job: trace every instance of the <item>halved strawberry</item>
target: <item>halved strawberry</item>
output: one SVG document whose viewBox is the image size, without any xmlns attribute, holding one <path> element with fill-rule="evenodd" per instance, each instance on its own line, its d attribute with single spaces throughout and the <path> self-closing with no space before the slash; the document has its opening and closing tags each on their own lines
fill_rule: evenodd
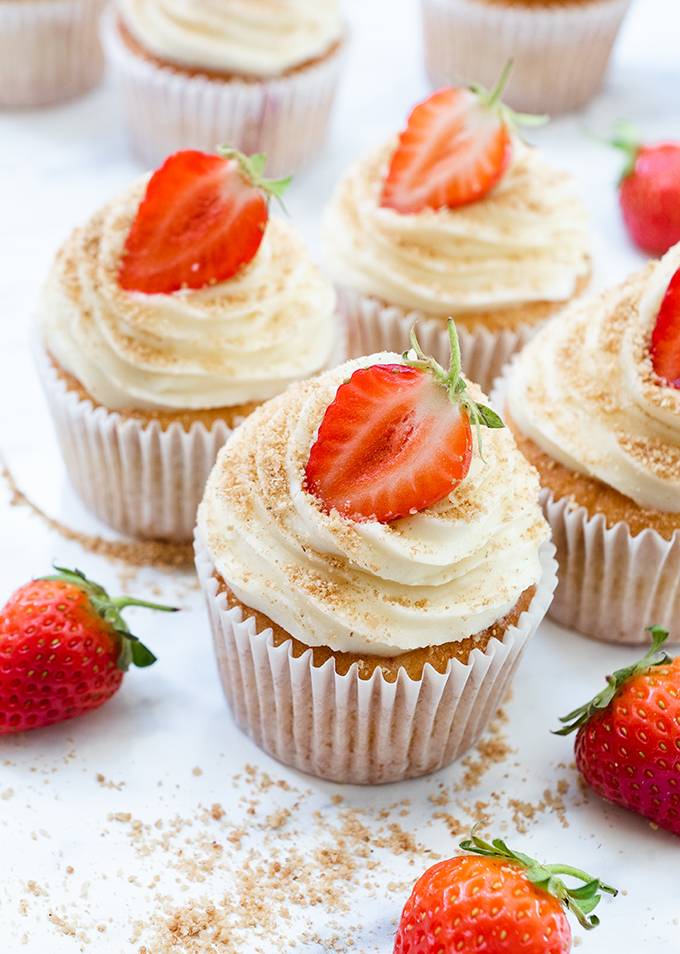
<svg viewBox="0 0 680 954">
<path fill-rule="evenodd" d="M 658 314 L 651 341 L 651 352 L 652 362 L 655 373 L 669 385 L 674 388 L 680 389 L 680 268 L 674 273 L 664 297 Z"/>
<path fill-rule="evenodd" d="M 119 284 L 124 290 L 148 293 L 171 293 L 183 288 L 198 289 L 230 278 L 254 257 L 261 243 L 268 218 L 268 200 L 271 195 L 280 198 L 289 180 L 267 180 L 262 177 L 266 158 L 260 153 L 249 158 L 234 150 L 221 148 L 219 156 L 191 150 L 181 151 L 169 157 L 151 177 L 126 241 L 119 273 Z"/>
<path fill-rule="evenodd" d="M 535 124 L 544 121 L 544 117 L 534 117 L 513 113 L 501 103 L 501 98 L 511 67 L 509 63 L 491 93 L 477 86 L 441 89 L 416 106 L 410 114 L 406 128 L 401 134 L 383 186 L 381 205 L 405 214 L 415 213 L 425 208 L 458 207 L 481 199 L 497 184 L 508 167 L 511 157 L 511 128 L 514 123 Z"/>
<path fill-rule="evenodd" d="M 447 373 L 435 360 L 424 355 L 412 332 L 412 344 L 417 358 L 403 357 L 404 364 L 374 365 L 355 371 L 347 382 L 339 387 L 334 400 L 327 408 L 306 467 L 305 489 L 322 500 L 325 506 L 353 520 L 372 519 L 385 523 L 422 510 L 445 498 L 468 474 L 472 456 L 472 424 L 502 428 L 502 421 L 491 409 L 473 402 L 466 392 L 466 384 L 460 373 L 460 356 L 455 328 L 453 321 L 448 322 L 452 346 L 451 366 Z"/>
</svg>

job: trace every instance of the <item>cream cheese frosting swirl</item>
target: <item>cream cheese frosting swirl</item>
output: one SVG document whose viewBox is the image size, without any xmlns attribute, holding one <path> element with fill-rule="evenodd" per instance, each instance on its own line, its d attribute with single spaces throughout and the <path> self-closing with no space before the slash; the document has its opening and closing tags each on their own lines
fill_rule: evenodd
<svg viewBox="0 0 680 954">
<path fill-rule="evenodd" d="M 680 512 L 680 390 L 668 386 L 654 374 L 649 351 L 651 337 L 662 300 L 673 273 L 680 267 L 680 244 L 657 263 L 652 263 L 619 286 L 572 306 L 543 327 L 515 361 L 508 381 L 507 402 L 510 415 L 520 430 L 550 456 L 569 469 L 599 479 L 643 507 L 665 512 Z"/>
<path fill-rule="evenodd" d="M 324 54 L 342 37 L 342 23 L 338 0 L 198 0 L 119 0 L 119 7 L 125 24 L 137 41 L 159 58 L 184 67 L 257 77 L 274 77 Z"/>
<path fill-rule="evenodd" d="M 353 360 L 308 382 L 299 383 L 252 414 L 224 447 L 209 479 L 199 513 L 199 531 L 218 572 L 242 603 L 263 613 L 305 644 L 328 646 L 337 651 L 393 656 L 413 649 L 461 639 L 484 630 L 510 610 L 523 592 L 540 578 L 539 547 L 549 534 L 538 504 L 538 477 L 517 449 L 507 429 L 484 431 L 484 463 L 475 450 L 470 474 L 452 494 L 432 508 L 385 525 L 373 520 L 356 522 L 324 509 L 303 487 L 304 469 L 319 425 L 340 384 L 358 368 L 376 364 L 402 363 L 396 354 L 380 354 Z M 475 400 L 481 394 L 473 385 Z"/>
<path fill-rule="evenodd" d="M 164 294 L 130 293 L 118 286 L 117 275 L 125 240 L 145 188 L 144 181 L 94 215 L 85 226 L 74 231 L 57 256 L 42 295 L 39 317 L 44 345 L 61 367 L 75 376 L 96 401 L 112 409 L 207 409 L 265 400 L 283 390 L 291 381 L 309 376 L 328 364 L 336 344 L 335 295 L 329 284 L 323 280 L 294 230 L 277 218 L 270 218 L 261 244 L 253 260 L 229 280 L 203 289 Z"/>
<path fill-rule="evenodd" d="M 497 186 L 483 199 L 455 209 L 425 209 L 415 214 L 402 214 L 380 205 L 382 185 L 394 147 L 394 141 L 355 164 L 340 183 L 324 216 L 323 237 L 327 265 L 336 283 L 387 303 L 435 317 L 461 316 L 535 302 L 559 302 L 569 299 L 590 270 L 589 245 L 585 210 L 573 190 L 570 176 L 549 166 L 535 150 L 515 140 L 511 165 Z"/>
</svg>

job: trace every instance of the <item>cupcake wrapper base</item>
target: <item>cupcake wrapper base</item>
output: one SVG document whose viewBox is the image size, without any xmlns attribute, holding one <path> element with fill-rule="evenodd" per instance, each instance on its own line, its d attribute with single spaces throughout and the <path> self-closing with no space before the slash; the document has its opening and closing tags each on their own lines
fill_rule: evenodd
<svg viewBox="0 0 680 954">
<path fill-rule="evenodd" d="M 680 618 L 680 530 L 669 541 L 651 528 L 633 536 L 625 522 L 608 528 L 602 515 L 590 516 L 584 507 L 575 507 L 566 499 L 555 500 L 551 492 L 543 490 L 542 505 L 552 528 L 559 566 L 559 582 L 549 614 L 556 622 L 599 640 L 627 644 L 649 644 L 648 625 L 662 625 L 671 631 L 671 641 L 680 641 L 678 622 Z"/>
<path fill-rule="evenodd" d="M 338 307 L 347 327 L 349 358 L 388 350 L 400 353 L 409 347 L 409 335 L 412 325 L 417 324 L 418 339 L 425 352 L 434 356 L 443 366 L 448 367 L 450 352 L 449 339 L 445 321 L 424 317 L 419 311 L 406 311 L 396 306 L 387 306 L 376 300 L 347 289 L 339 289 L 338 294 Z M 535 331 L 535 326 L 527 324 L 514 329 L 495 333 L 482 326 L 471 330 L 462 325 L 457 326 L 463 369 L 467 378 L 476 382 L 487 392 L 496 377 L 512 355 L 526 343 Z"/>
<path fill-rule="evenodd" d="M 0 3 L 0 107 L 25 107 L 46 105 L 73 97 L 98 84 L 103 71 L 103 56 L 99 41 L 99 21 L 107 0 L 10 0 Z"/>
<path fill-rule="evenodd" d="M 615 39 L 631 0 L 598 0 L 562 4 L 530 5 L 481 2 L 477 0 L 422 0 L 426 66 L 434 87 L 455 83 L 480 83 L 492 89 L 504 63 L 513 58 L 514 64 L 505 99 L 513 108 L 524 111 L 557 113 L 574 110 L 586 104 L 600 88 Z"/>
<path fill-rule="evenodd" d="M 154 168 L 176 150 L 188 148 L 213 151 L 219 143 L 235 147 L 247 154 L 266 152 L 268 175 L 284 175 L 296 170 L 305 164 L 320 150 L 326 135 L 342 64 L 342 47 L 315 64 L 280 78 L 252 81 L 212 79 L 206 76 L 192 75 L 158 65 L 134 53 L 122 38 L 115 15 L 111 13 L 105 18 L 103 30 L 104 45 L 115 76 L 132 146 L 138 157 L 148 166 Z"/>
<path fill-rule="evenodd" d="M 402 669 L 394 683 L 387 682 L 379 669 L 367 680 L 359 679 L 356 664 L 344 676 L 337 673 L 332 659 L 315 668 L 310 650 L 295 658 L 289 642 L 274 647 L 271 628 L 258 633 L 254 617 L 244 617 L 240 608 L 228 609 L 224 592 L 220 594 L 211 559 L 198 533 L 195 540 L 197 572 L 206 598 L 221 681 L 236 722 L 259 746 L 279 761 L 309 774 L 341 783 L 371 784 L 392 782 L 428 774 L 452 762 L 476 742 L 503 699 L 526 644 L 546 613 L 556 582 L 553 545 L 546 544 L 542 552 L 543 575 L 529 609 L 506 632 L 502 641 L 493 638 L 484 652 L 473 650 L 466 665 L 453 659 L 443 675 L 427 665 L 420 680 L 412 680 Z"/>
<path fill-rule="evenodd" d="M 209 429 L 198 421 L 187 431 L 177 422 L 164 429 L 156 422 L 146 423 L 93 404 L 68 389 L 41 348 L 36 354 L 37 364 L 70 481 L 86 507 L 103 522 L 118 532 L 131 536 L 187 542 L 191 540 L 197 510 L 207 478 L 219 451 L 232 431 L 224 421 L 218 421 Z"/>
</svg>

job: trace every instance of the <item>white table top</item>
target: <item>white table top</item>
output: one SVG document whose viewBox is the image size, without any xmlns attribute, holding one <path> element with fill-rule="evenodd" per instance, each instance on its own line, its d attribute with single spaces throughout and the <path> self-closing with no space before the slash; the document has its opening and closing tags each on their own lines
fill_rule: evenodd
<svg viewBox="0 0 680 954">
<path fill-rule="evenodd" d="M 96 714 L 40 732 L 0 740 L 1 932 L 5 952 L 136 952 L 144 942 L 153 954 L 164 949 L 152 921 L 168 922 L 162 911 L 202 898 L 239 900 L 247 853 L 276 851 L 279 861 L 294 857 L 307 900 L 316 881 L 315 849 L 339 843 L 333 828 L 348 823 L 344 809 L 359 809 L 373 836 L 367 859 L 346 834 L 344 862 L 354 858 L 356 868 L 345 884 L 338 868 L 328 900 L 310 908 L 272 900 L 259 918 L 265 932 L 230 930 L 231 944 L 178 945 L 176 951 L 282 951 L 325 951 L 390 952 L 395 922 L 414 878 L 428 866 L 432 851 L 451 854 L 457 842 L 438 813 L 449 812 L 466 827 L 474 821 L 476 801 L 488 804 L 495 830 L 520 849 L 544 859 L 582 865 L 625 890 L 617 901 L 602 903 L 602 927 L 581 939 L 583 952 L 680 950 L 680 931 L 676 881 L 678 841 L 593 796 L 586 802 L 571 764 L 572 742 L 548 734 L 559 716 L 600 688 L 602 676 L 635 656 L 635 652 L 594 643 L 544 623 L 517 676 L 503 734 L 513 750 L 443 808 L 440 792 L 475 780 L 460 764 L 422 781 L 376 789 L 342 788 L 297 775 L 270 760 L 234 727 L 221 695 L 204 610 L 190 575 L 147 569 L 138 572 L 90 553 L 51 530 L 24 507 L 11 507 L 9 490 L 0 483 L 0 599 L 54 561 L 81 566 L 102 583 L 179 602 L 185 611 L 173 617 L 130 614 L 160 658 L 154 669 L 129 674 L 119 695 Z M 83 511 L 67 484 L 28 350 L 30 319 L 37 291 L 55 249 L 70 228 L 141 171 L 127 153 L 112 90 L 106 86 L 80 101 L 53 110 L 0 114 L 0 323 L 0 448 L 20 487 L 49 514 L 79 530 L 107 534 Z M 620 159 L 598 142 L 621 116 L 633 120 L 648 138 L 680 136 L 678 37 L 680 10 L 674 0 L 638 0 L 625 27 L 604 92 L 584 114 L 557 121 L 534 135 L 553 160 L 576 173 L 596 231 L 596 283 L 616 280 L 642 260 L 627 242 L 620 223 L 614 186 Z M 315 247 L 319 211 L 341 170 L 359 152 L 399 127 L 409 107 L 425 92 L 415 0 L 348 0 L 354 39 L 331 137 L 320 162 L 297 178 L 288 202 L 293 217 Z M 277 787 L 257 796 L 242 774 L 247 763 L 306 792 L 304 797 Z M 395 841 L 375 834 L 394 822 L 413 835 L 424 850 L 394 853 Z M 297 804 L 290 817 L 272 832 L 272 812 Z M 565 805 L 566 815 L 545 805 L 546 789 Z M 216 820 L 200 808 L 220 802 L 226 816 Z M 530 819 L 518 803 L 543 804 Z M 410 802 L 381 819 L 380 811 L 403 800 Z M 234 829 L 246 830 L 240 850 Z M 254 904 L 262 891 L 245 889 Z M 193 862 L 204 860 L 202 881 Z M 243 797 L 257 800 L 250 812 Z"/>
</svg>

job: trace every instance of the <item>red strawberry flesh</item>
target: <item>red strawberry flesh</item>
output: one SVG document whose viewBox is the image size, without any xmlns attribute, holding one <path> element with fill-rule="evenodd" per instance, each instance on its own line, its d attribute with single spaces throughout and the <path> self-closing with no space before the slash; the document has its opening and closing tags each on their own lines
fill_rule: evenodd
<svg viewBox="0 0 680 954">
<path fill-rule="evenodd" d="M 415 107 L 408 120 L 407 127 L 401 134 L 384 183 L 381 204 L 403 214 L 417 213 L 425 208 L 455 208 L 478 200 L 486 195 L 498 182 L 506 170 L 511 156 L 511 137 L 499 106 L 485 103 L 479 93 L 466 88 L 443 88 Z"/>
<path fill-rule="evenodd" d="M 671 387 L 680 389 L 680 267 L 673 275 L 663 299 L 651 339 L 651 352 L 652 362 L 655 373 Z"/>
<path fill-rule="evenodd" d="M 397 364 L 372 366 L 355 371 L 349 380 L 338 389 L 335 399 L 327 409 L 306 467 L 306 488 L 321 499 L 325 506 L 353 519 L 372 519 L 387 522 L 424 509 L 443 499 L 463 480 L 469 470 L 472 454 L 472 435 L 468 415 L 426 371 Z"/>
<path fill-rule="evenodd" d="M 268 209 L 265 193 L 248 182 L 237 159 L 188 150 L 174 154 L 152 175 L 127 238 L 119 273 L 119 285 L 126 291 L 169 294 L 183 288 L 196 289 L 229 279 L 254 257 L 261 243 L 268 217 Z"/>
</svg>

